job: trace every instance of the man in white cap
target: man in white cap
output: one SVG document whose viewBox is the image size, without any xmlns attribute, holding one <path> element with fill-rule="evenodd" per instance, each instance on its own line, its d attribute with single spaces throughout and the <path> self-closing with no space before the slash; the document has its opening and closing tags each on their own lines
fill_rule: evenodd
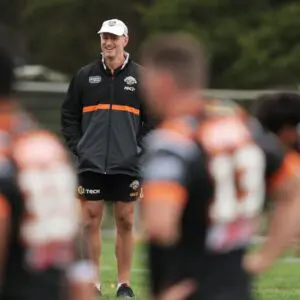
<svg viewBox="0 0 300 300">
<path fill-rule="evenodd" d="M 124 22 L 117 19 L 104 21 L 99 31 L 102 53 L 100 59 L 80 69 L 71 81 L 67 96 L 62 107 L 62 132 L 69 148 L 77 157 L 79 177 L 79 184 L 78 191 L 82 201 L 85 220 L 87 225 L 95 264 L 99 267 L 99 259 L 101 248 L 99 232 L 104 206 L 104 200 L 114 202 L 114 214 L 117 231 L 116 248 L 116 254 L 118 270 L 118 279 L 117 296 L 135 297 L 129 281 L 132 256 L 134 245 L 133 235 L 134 201 L 138 199 L 140 194 L 140 176 L 139 167 L 140 157 L 143 152 L 142 138 L 148 130 L 140 91 L 139 78 L 140 66 L 131 60 L 129 55 L 124 49 L 128 43 L 128 30 Z M 96 287 L 101 292 L 100 280 L 96 281 Z"/>
</svg>

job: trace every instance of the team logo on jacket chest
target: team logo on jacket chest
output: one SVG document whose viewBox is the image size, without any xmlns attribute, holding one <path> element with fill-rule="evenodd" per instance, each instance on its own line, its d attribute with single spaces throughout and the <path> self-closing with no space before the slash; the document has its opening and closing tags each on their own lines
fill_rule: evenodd
<svg viewBox="0 0 300 300">
<path fill-rule="evenodd" d="M 102 79 L 101 76 L 90 76 L 89 79 L 89 83 L 92 84 L 99 84 L 100 83 Z"/>
<path fill-rule="evenodd" d="M 124 87 L 124 90 L 133 91 L 131 92 L 135 91 L 135 87 L 132 86 L 136 84 L 137 84 L 137 80 L 132 76 L 129 76 L 125 78 L 124 81 L 124 82 L 128 85 Z"/>
<path fill-rule="evenodd" d="M 137 81 L 133 76 L 129 76 L 125 78 L 124 81 L 127 85 L 132 85 L 137 84 Z"/>
</svg>

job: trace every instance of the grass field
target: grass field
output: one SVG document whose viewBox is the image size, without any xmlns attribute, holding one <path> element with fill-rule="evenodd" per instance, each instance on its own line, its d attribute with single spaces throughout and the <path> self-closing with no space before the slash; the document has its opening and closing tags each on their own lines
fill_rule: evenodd
<svg viewBox="0 0 300 300">
<path fill-rule="evenodd" d="M 278 262 L 263 276 L 257 280 L 256 286 L 257 300 L 300 300 L 300 260 L 294 259 L 290 256 L 288 256 Z M 103 290 L 103 296 L 100 300 L 115 300 L 116 280 L 116 265 L 114 253 L 114 245 L 112 240 L 105 240 L 103 246 L 102 267 L 101 274 Z M 147 277 L 147 272 L 145 264 L 145 255 L 142 245 L 138 244 L 135 251 L 131 283 L 131 284 L 136 294 L 136 300 L 147 300 L 147 292 L 144 284 Z"/>
</svg>

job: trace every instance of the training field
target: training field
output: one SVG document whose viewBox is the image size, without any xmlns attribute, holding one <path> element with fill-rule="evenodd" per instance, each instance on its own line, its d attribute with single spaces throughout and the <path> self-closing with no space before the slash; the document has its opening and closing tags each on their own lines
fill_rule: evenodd
<svg viewBox="0 0 300 300">
<path fill-rule="evenodd" d="M 290 255 L 289 255 L 278 262 L 276 264 L 272 269 L 258 280 L 256 285 L 257 295 L 257 299 L 262 300 L 300 300 L 300 260 L 295 259 Z M 115 299 L 116 267 L 114 253 L 114 245 L 112 240 L 105 239 L 103 243 L 102 272 L 101 270 L 103 289 L 103 296 L 100 300 L 110 300 Z M 131 284 L 136 294 L 138 300 L 148 300 L 144 283 L 147 275 L 146 266 L 144 265 L 145 259 L 145 255 L 142 244 L 138 244 L 136 248 L 132 273 L 132 279 Z"/>
</svg>

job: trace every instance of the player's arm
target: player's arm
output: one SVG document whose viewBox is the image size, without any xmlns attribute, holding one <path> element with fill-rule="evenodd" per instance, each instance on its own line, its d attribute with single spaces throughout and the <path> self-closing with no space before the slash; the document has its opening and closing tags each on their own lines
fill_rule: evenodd
<svg viewBox="0 0 300 300">
<path fill-rule="evenodd" d="M 171 245 L 177 240 L 180 235 L 180 230 L 179 223 L 183 211 L 187 201 L 187 162 L 179 155 L 171 151 L 159 150 L 150 157 L 145 166 L 145 179 L 143 187 L 144 194 L 144 198 L 142 202 L 142 218 L 145 232 L 149 240 L 152 242 L 165 245 Z"/>
<path fill-rule="evenodd" d="M 153 117 L 151 116 L 150 118 L 150 114 L 147 107 L 145 99 L 144 94 L 140 85 L 138 83 L 137 89 L 137 93 L 140 100 L 140 118 L 139 131 L 137 137 L 137 142 L 139 149 L 138 148 L 140 157 L 144 154 L 145 150 L 145 138 L 148 134 L 154 127 Z M 139 72 L 143 72 L 145 70 L 141 67 L 140 66 L 139 71 Z"/>
<path fill-rule="evenodd" d="M 182 300 L 186 299 L 194 292 L 196 288 L 196 284 L 192 281 L 189 280 L 185 280 L 169 288 L 160 295 L 159 296 L 154 298 L 153 300 Z"/>
<path fill-rule="evenodd" d="M 0 288 L 1 286 L 2 279 L 3 275 L 3 271 L 5 266 L 6 257 L 7 253 L 8 240 L 10 229 L 10 212 L 11 208 L 8 201 L 6 197 L 3 193 L 0 192 L 0 244 Z"/>
<path fill-rule="evenodd" d="M 1 157 L 0 170 L 0 290 L 3 277 L 3 273 L 7 256 L 9 238 L 11 227 L 11 217 L 13 208 L 12 204 L 12 200 L 17 200 L 20 195 L 14 181 L 12 181 L 13 176 L 11 167 L 9 161 Z"/>
<path fill-rule="evenodd" d="M 80 139 L 82 135 L 81 126 L 82 108 L 79 76 L 78 74 L 71 80 L 65 100 L 63 102 L 61 110 L 61 120 L 62 134 L 69 149 L 73 154 L 77 155 L 77 146 Z"/>
<path fill-rule="evenodd" d="M 267 241 L 262 245 L 261 249 L 255 254 L 247 257 L 245 262 L 248 270 L 254 273 L 258 273 L 262 272 L 270 266 L 283 252 L 290 244 L 293 238 L 294 238 L 299 234 L 300 230 L 300 162 L 297 154 L 289 153 L 291 154 L 286 155 L 278 170 L 271 176 L 269 189 L 271 198 L 273 202 L 273 209 L 271 213 L 268 229 Z"/>
<path fill-rule="evenodd" d="M 74 240 L 74 248 L 75 258 L 73 263 L 67 271 L 67 276 L 69 284 L 70 290 L 70 299 L 77 300 L 90 300 L 94 299 L 95 292 L 94 289 L 94 285 L 95 279 L 97 275 L 97 271 L 91 259 L 91 256 L 88 249 L 88 243 L 85 228 L 82 226 L 75 239 Z"/>
</svg>

